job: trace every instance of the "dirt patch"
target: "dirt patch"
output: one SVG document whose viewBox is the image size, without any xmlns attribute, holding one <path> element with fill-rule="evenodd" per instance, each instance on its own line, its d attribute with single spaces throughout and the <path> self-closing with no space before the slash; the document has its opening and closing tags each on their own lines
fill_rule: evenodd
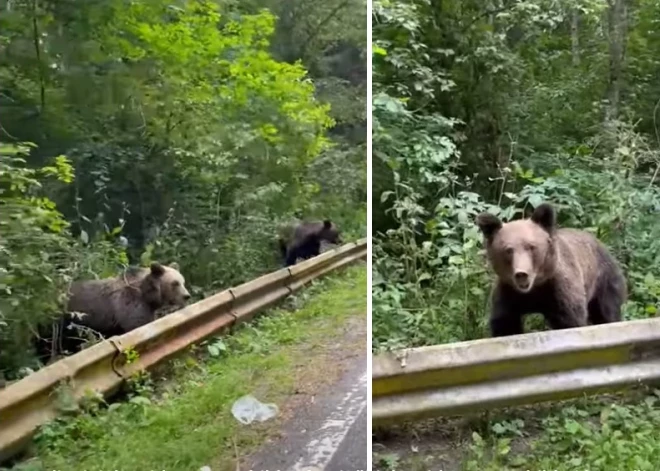
<svg viewBox="0 0 660 471">
<path fill-rule="evenodd" d="M 433 419 L 416 423 L 408 423 L 385 429 L 374 429 L 373 442 L 373 469 L 380 471 L 389 471 L 389 469 L 407 469 L 414 471 L 425 469 L 437 469 L 445 471 L 455 471 L 460 470 L 461 464 L 469 438 L 467 419 Z"/>
</svg>

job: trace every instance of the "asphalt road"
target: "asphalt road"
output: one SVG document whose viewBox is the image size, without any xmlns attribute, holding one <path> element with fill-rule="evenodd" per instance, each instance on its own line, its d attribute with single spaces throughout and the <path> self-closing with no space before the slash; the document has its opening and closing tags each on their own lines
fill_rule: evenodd
<svg viewBox="0 0 660 471">
<path fill-rule="evenodd" d="M 360 355 L 337 382 L 316 398 L 313 404 L 299 411 L 295 415 L 284 427 L 282 438 L 270 444 L 252 457 L 250 464 L 246 469 L 252 471 L 366 471 L 368 450 L 367 445 L 367 382 L 369 378 L 367 372 L 367 359 L 366 355 Z"/>
</svg>

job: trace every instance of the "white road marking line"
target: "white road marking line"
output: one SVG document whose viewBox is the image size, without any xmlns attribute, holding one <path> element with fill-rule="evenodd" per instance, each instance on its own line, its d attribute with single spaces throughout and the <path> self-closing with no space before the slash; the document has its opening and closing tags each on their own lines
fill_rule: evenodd
<svg viewBox="0 0 660 471">
<path fill-rule="evenodd" d="M 330 463 L 337 450 L 345 438 L 348 432 L 356 420 L 366 408 L 366 396 L 368 375 L 366 371 L 358 380 L 357 384 L 347 392 L 338 405 L 321 427 L 312 433 L 312 438 L 308 443 L 303 457 L 299 459 L 290 471 L 324 471 L 326 466 Z"/>
</svg>

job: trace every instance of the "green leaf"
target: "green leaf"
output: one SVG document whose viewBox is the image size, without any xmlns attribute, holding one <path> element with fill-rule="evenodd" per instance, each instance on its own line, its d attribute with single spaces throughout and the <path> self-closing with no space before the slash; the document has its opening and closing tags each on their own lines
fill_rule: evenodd
<svg viewBox="0 0 660 471">
<path fill-rule="evenodd" d="M 382 193 L 380 199 L 381 203 L 384 203 L 389 197 L 394 195 L 394 192 L 392 191 L 386 191 Z"/>
<path fill-rule="evenodd" d="M 506 433 L 507 429 L 500 423 L 497 423 L 493 425 L 492 429 L 494 433 L 498 434 L 502 434 Z"/>
<path fill-rule="evenodd" d="M 152 402 L 149 398 L 142 396 L 135 396 L 130 399 L 129 402 L 134 404 L 147 406 L 148 405 L 152 404 Z"/>
<path fill-rule="evenodd" d="M 541 195 L 537 194 L 533 194 L 528 197 L 528 202 L 535 208 L 542 204 L 544 201 L 544 197 Z"/>
<path fill-rule="evenodd" d="M 418 277 L 418 282 L 419 282 L 430 279 L 432 278 L 430 274 L 426 272 L 422 272 Z"/>
<path fill-rule="evenodd" d="M 579 423 L 572 419 L 567 419 L 564 425 L 565 430 L 570 434 L 573 435 L 579 432 L 582 427 Z"/>
</svg>

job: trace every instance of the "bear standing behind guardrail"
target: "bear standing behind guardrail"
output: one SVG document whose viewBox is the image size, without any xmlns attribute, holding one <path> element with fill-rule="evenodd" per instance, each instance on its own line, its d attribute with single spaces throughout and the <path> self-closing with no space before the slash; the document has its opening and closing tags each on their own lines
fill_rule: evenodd
<svg viewBox="0 0 660 471">
<path fill-rule="evenodd" d="M 477 224 L 484 235 L 488 258 L 498 278 L 492 294 L 491 331 L 494 337 L 523 333 L 523 315 L 533 313 L 542 313 L 551 329 L 559 329 L 621 321 L 621 308 L 627 297 L 626 283 L 618 264 L 601 242 L 588 232 L 572 229 L 557 229 L 554 208 L 548 204 L 541 204 L 534 211 L 531 218 L 503 223 L 493 214 L 483 213 L 477 217 Z"/>
<path fill-rule="evenodd" d="M 64 352 L 73 353 L 78 350 L 83 340 L 76 337 L 72 329 L 66 328 L 74 323 L 93 330 L 107 338 L 116 335 L 120 335 L 153 321 L 157 310 L 162 307 L 172 305 L 182 307 L 191 296 L 185 286 L 185 279 L 179 271 L 178 264 L 174 263 L 168 266 L 153 262 L 149 268 L 130 268 L 116 277 L 99 280 L 88 280 L 74 282 L 71 287 L 67 308 L 68 313 L 56 321 L 60 335 L 50 332 L 37 341 L 37 352 L 42 361 Z M 52 339 L 49 334 L 56 335 L 58 346 L 52 351 Z M 72 313 L 84 313 L 81 317 Z"/>
<path fill-rule="evenodd" d="M 302 222 L 296 225 L 287 225 L 281 228 L 279 232 L 279 247 L 286 266 L 291 266 L 295 264 L 298 258 L 307 259 L 320 255 L 321 241 L 325 241 L 331 244 L 342 244 L 340 232 L 336 224 L 329 220 L 324 221 L 308 222 Z"/>
</svg>

